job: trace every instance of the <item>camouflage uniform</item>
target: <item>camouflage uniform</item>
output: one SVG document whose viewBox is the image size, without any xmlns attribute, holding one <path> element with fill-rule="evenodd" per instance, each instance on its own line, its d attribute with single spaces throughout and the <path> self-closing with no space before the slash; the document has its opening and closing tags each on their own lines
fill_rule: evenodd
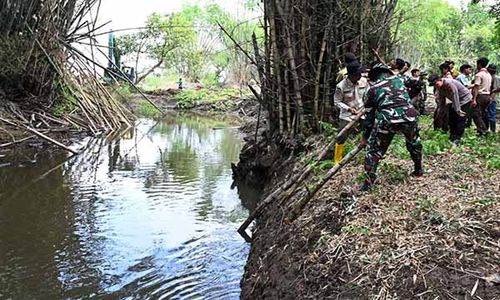
<svg viewBox="0 0 500 300">
<path fill-rule="evenodd" d="M 365 184 L 369 185 L 373 184 L 376 178 L 376 170 L 380 160 L 387 150 L 393 138 L 396 133 L 402 133 L 406 139 L 406 146 L 415 165 L 415 173 L 422 172 L 422 147 L 419 136 L 417 120 L 417 112 L 410 102 L 410 99 L 403 81 L 399 75 L 379 79 L 370 89 L 365 96 L 365 106 L 366 114 L 364 136 L 367 141 L 367 153 L 365 159 L 365 171 L 367 176 Z"/>
</svg>

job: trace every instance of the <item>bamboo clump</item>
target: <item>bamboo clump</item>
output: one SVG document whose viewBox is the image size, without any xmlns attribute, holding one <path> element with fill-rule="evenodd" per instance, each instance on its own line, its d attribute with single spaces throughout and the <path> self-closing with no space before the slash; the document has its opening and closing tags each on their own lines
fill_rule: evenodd
<svg viewBox="0 0 500 300">
<path fill-rule="evenodd" d="M 390 28 L 397 0 L 381 1 L 364 0 L 360 1 L 340 0 L 342 1 L 263 0 L 264 14 L 263 26 L 265 33 L 264 49 L 256 49 L 258 44 L 254 43 L 257 68 L 258 69 L 262 93 L 263 106 L 268 110 L 270 132 L 292 137 L 298 134 L 307 134 L 319 131 L 321 122 L 326 120 L 331 109 L 331 99 L 336 83 L 336 75 L 339 69 L 341 57 L 346 52 L 356 53 L 361 61 L 367 65 L 371 56 L 371 49 L 380 49 L 386 53 L 390 51 Z"/>
<path fill-rule="evenodd" d="M 22 1 L 3 1 L 0 5 L 0 116 L 11 123 L 3 122 L 6 126 L 17 126 L 45 132 L 78 129 L 97 134 L 108 131 L 114 131 L 125 126 L 130 126 L 134 116 L 118 101 L 112 96 L 102 82 L 96 69 L 96 61 L 94 55 L 96 45 L 94 35 L 103 25 L 97 25 L 96 18 L 99 12 L 100 0 L 24 0 Z M 78 44 L 84 44 L 91 53 L 91 57 L 86 57 L 78 49 Z M 56 111 L 58 107 L 64 107 L 63 112 Z"/>
</svg>

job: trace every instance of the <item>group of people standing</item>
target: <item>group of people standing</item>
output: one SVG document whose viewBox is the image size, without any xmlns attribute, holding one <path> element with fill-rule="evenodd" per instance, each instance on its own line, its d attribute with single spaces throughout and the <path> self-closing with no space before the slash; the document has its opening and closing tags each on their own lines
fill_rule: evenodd
<svg viewBox="0 0 500 300">
<path fill-rule="evenodd" d="M 454 143 L 458 145 L 466 127 L 471 125 L 473 120 L 479 135 L 483 136 L 489 133 L 496 133 L 496 115 L 497 99 L 500 94 L 500 77 L 496 76 L 497 68 L 496 64 L 489 64 L 489 60 L 485 57 L 477 59 L 476 66 L 477 71 L 471 80 L 473 72 L 473 68 L 470 64 L 465 64 L 460 67 L 460 73 L 456 72 L 452 61 L 446 61 L 439 66 L 441 74 L 433 74 L 429 76 L 429 84 L 435 88 L 435 92 L 437 107 L 434 117 L 434 127 L 446 131 L 450 130 L 450 140 Z"/>
<path fill-rule="evenodd" d="M 344 67 L 339 73 L 341 77 L 334 94 L 333 104 L 339 111 L 339 130 L 349 123 L 354 122 L 361 112 L 365 112 L 362 123 L 363 136 L 360 146 L 368 146 L 364 165 L 366 177 L 361 190 L 366 191 L 372 188 L 376 180 L 376 171 L 379 163 L 397 133 L 403 134 L 406 140 L 406 147 L 414 163 L 414 170 L 411 175 L 418 177 L 423 176 L 422 155 L 422 146 L 419 135 L 418 116 L 425 112 L 426 90 L 425 74 L 416 69 L 411 70 L 411 75 L 407 74 L 412 64 L 399 58 L 386 65 L 375 50 L 376 59 L 368 69 L 362 67 L 354 55 L 348 52 L 344 57 Z M 458 144 L 464 132 L 469 117 L 477 126 L 479 134 L 485 135 L 489 127 L 494 133 L 496 120 L 492 110 L 496 110 L 495 95 L 500 92 L 499 77 L 493 77 L 496 71 L 496 65 L 488 65 L 488 59 L 480 58 L 477 62 L 478 71 L 473 81 L 469 83 L 469 77 L 472 73 L 472 67 L 465 65 L 460 68 L 461 73 L 455 72 L 453 62 L 448 61 L 440 66 L 441 75 L 433 74 L 428 77 L 429 85 L 433 86 L 438 104 L 435 116 L 436 120 L 441 120 L 442 129 L 449 129 L 451 142 Z"/>
</svg>

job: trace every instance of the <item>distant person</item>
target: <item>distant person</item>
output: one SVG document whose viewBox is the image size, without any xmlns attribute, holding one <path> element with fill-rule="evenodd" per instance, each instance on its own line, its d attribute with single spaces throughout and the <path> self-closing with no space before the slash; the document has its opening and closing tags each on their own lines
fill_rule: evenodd
<svg viewBox="0 0 500 300">
<path fill-rule="evenodd" d="M 489 129 L 492 133 L 496 133 L 496 118 L 497 102 L 500 98 L 500 77 L 496 75 L 497 73 L 497 66 L 493 64 L 490 64 L 487 69 L 492 77 L 492 79 L 490 103 L 487 109 L 488 113 L 488 119 L 489 123 L 488 125 Z"/>
<path fill-rule="evenodd" d="M 412 102 L 412 105 L 416 108 L 420 115 L 423 115 L 425 112 L 426 90 L 426 86 L 425 82 L 422 78 L 420 70 L 414 68 L 411 72 L 411 76 L 407 83 L 408 93 Z"/>
<path fill-rule="evenodd" d="M 487 58 L 483 57 L 477 60 L 477 70 L 479 70 L 476 74 L 474 80 L 472 108 L 473 106 L 473 117 L 477 127 L 478 133 L 481 135 L 486 135 L 488 127 L 488 117 L 487 110 L 490 103 L 490 97 L 492 81 L 492 77 L 487 68 L 489 61 Z"/>
<path fill-rule="evenodd" d="M 178 84 L 178 88 L 179 90 L 183 90 L 184 86 L 184 83 L 182 78 L 179 78 Z"/>
<path fill-rule="evenodd" d="M 406 64 L 404 60 L 400 58 L 396 58 L 395 60 L 391 61 L 390 66 L 392 73 L 395 75 L 401 74 L 403 69 L 405 68 Z"/>
<path fill-rule="evenodd" d="M 471 65 L 467 64 L 463 64 L 460 68 L 460 74 L 455 78 L 467 88 L 471 90 L 474 86 L 471 82 L 470 79 L 470 75 L 471 75 L 473 71 L 473 67 Z M 472 114 L 471 112 L 467 114 L 466 120 L 466 127 L 469 128 L 472 124 Z"/>
<path fill-rule="evenodd" d="M 411 71 L 411 75 L 413 79 L 420 79 L 421 71 L 418 69 L 412 69 Z"/>
<path fill-rule="evenodd" d="M 449 63 L 448 62 L 444 62 L 439 66 L 440 74 L 441 72 L 441 77 L 445 78 L 449 78 L 453 79 L 453 77 L 451 71 L 451 67 Z"/>
<path fill-rule="evenodd" d="M 460 73 L 454 69 L 455 63 L 455 62 L 451 60 L 448 60 L 444 62 L 447 63 L 449 65 L 450 69 L 450 74 L 454 79 L 460 75 Z"/>
<path fill-rule="evenodd" d="M 471 113 L 471 109 L 472 95 L 469 89 L 468 89 L 456 79 L 447 78 L 443 78 L 436 74 L 429 75 L 429 84 L 435 87 L 437 92 L 436 95 L 440 98 L 447 98 L 452 100 L 452 104 L 450 107 L 449 118 L 450 140 L 453 144 L 458 145 L 464 133 L 466 125 L 466 116 Z M 438 99 L 439 103 L 443 99 Z"/>
<path fill-rule="evenodd" d="M 470 89 L 472 89 L 473 85 L 470 82 L 470 78 L 469 78 L 472 73 L 473 69 L 471 65 L 467 64 L 463 64 L 460 68 L 460 74 L 455 78 L 466 87 Z"/>
</svg>

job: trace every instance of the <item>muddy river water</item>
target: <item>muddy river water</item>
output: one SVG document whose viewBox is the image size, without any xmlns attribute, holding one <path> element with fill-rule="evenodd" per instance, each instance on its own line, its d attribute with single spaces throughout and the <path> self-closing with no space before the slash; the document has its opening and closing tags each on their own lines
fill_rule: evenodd
<svg viewBox="0 0 500 300">
<path fill-rule="evenodd" d="M 248 213 L 240 198 L 237 188 L 232 189 L 231 162 L 237 162 L 242 143 L 239 131 L 229 128 L 227 120 L 191 115 L 171 115 L 160 122 L 142 118 L 136 127 L 114 136 L 81 139 L 74 147 L 82 150 L 81 154 L 70 158 L 66 152 L 52 151 L 41 152 L 28 147 L 0 153 L 0 299 L 239 299 L 239 285 L 250 246 L 235 232 L 238 226 Z"/>
</svg>

